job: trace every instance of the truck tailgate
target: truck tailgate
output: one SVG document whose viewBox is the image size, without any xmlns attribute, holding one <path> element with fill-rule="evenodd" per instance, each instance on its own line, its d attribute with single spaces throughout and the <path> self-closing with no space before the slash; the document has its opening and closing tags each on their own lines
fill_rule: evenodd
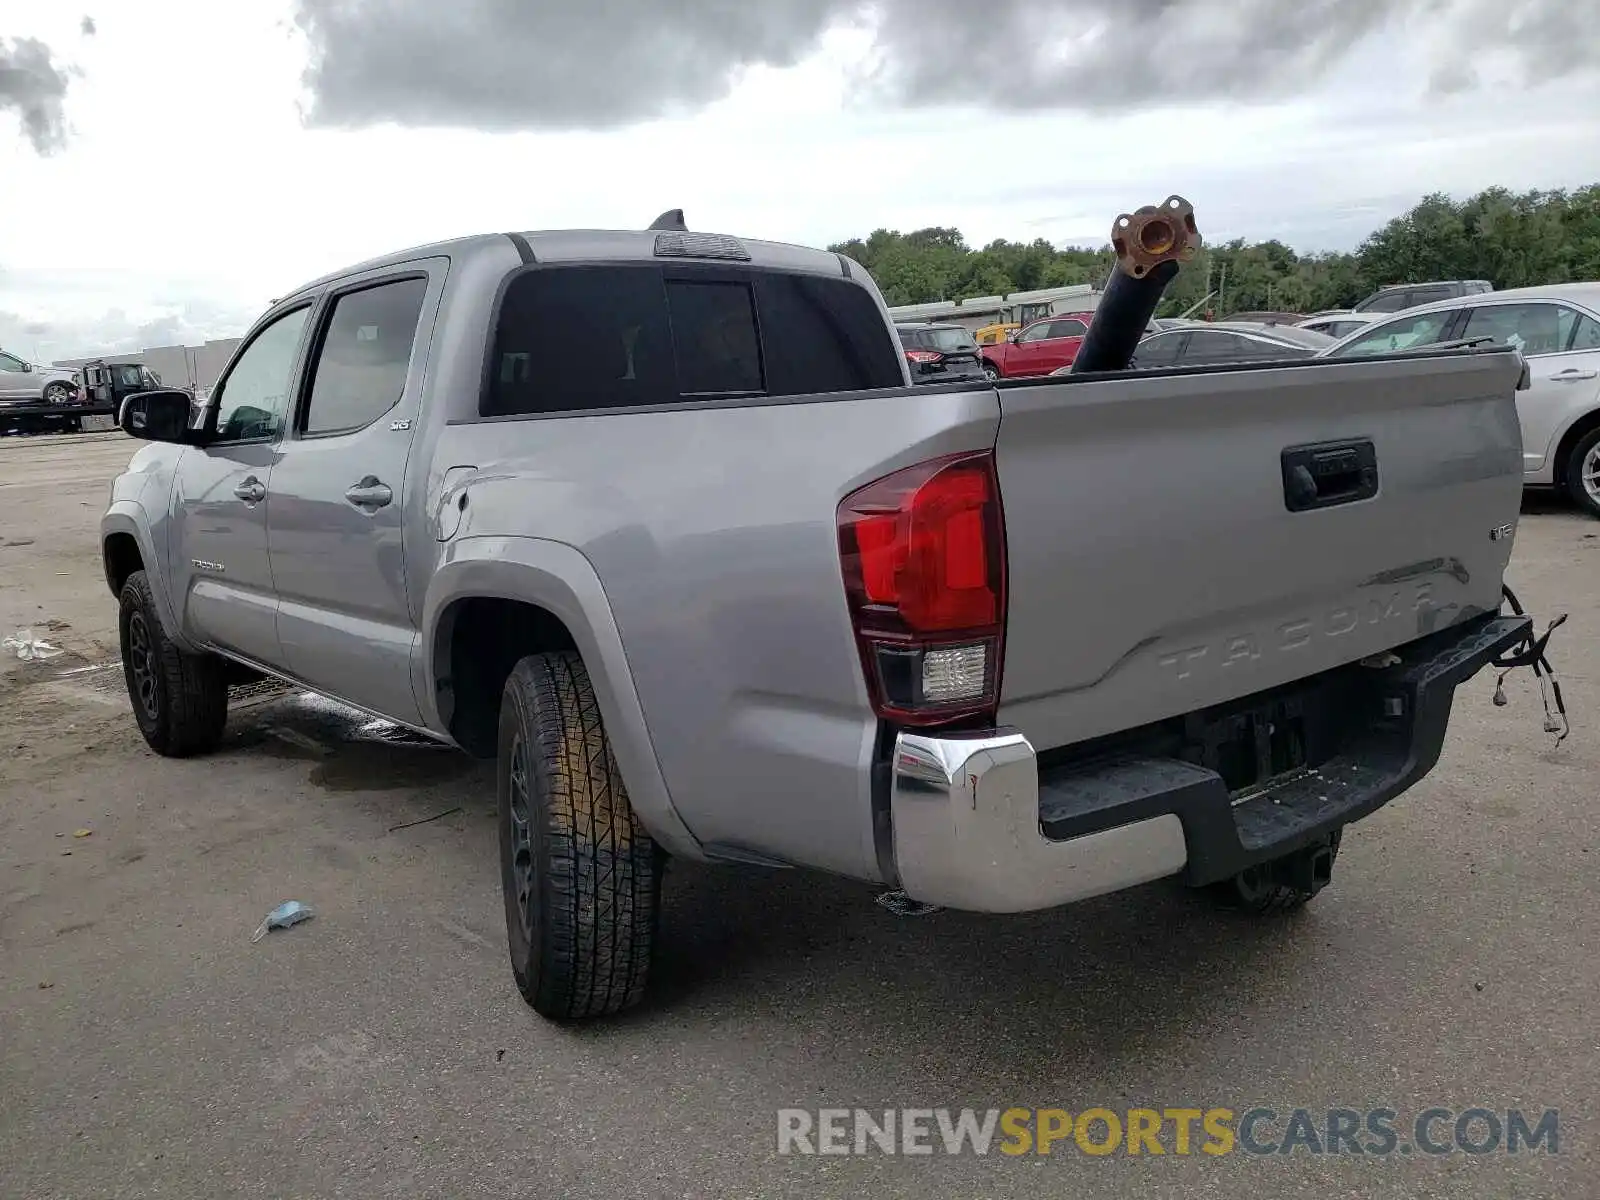
<svg viewBox="0 0 1600 1200">
<path fill-rule="evenodd" d="M 1522 361 L 1510 350 L 1318 363 L 1223 372 L 1127 375 L 1001 387 L 997 458 L 1006 529 L 1010 592 L 999 720 L 1018 728 L 1043 750 L 1214 705 L 1372 655 L 1498 605 L 1522 491 L 1521 443 L 1514 395 Z M 1375 489 L 1361 476 L 1368 459 L 1376 463 Z"/>
</svg>

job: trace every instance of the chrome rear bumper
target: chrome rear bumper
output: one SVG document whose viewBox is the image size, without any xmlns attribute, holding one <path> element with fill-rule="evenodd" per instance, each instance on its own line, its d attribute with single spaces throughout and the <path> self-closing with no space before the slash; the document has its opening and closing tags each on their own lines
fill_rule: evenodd
<svg viewBox="0 0 1600 1200">
<path fill-rule="evenodd" d="M 1014 730 L 994 730 L 968 736 L 931 737 L 902 732 L 895 745 L 890 801 L 895 857 L 901 888 L 914 900 L 969 911 L 1003 913 L 1045 909 L 1181 873 L 1187 860 L 1184 829 L 1178 816 L 1168 813 L 1064 841 L 1047 840 L 1040 830 L 1039 775 L 1035 752 L 1025 737 Z"/>
</svg>

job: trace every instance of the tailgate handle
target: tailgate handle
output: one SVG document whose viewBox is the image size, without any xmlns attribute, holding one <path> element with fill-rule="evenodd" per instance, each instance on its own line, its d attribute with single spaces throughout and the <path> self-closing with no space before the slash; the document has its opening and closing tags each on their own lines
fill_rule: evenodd
<svg viewBox="0 0 1600 1200">
<path fill-rule="evenodd" d="M 1307 511 L 1370 499 L 1378 493 L 1378 472 L 1374 445 L 1370 439 L 1285 448 L 1280 455 L 1286 507 L 1292 512 Z"/>
</svg>

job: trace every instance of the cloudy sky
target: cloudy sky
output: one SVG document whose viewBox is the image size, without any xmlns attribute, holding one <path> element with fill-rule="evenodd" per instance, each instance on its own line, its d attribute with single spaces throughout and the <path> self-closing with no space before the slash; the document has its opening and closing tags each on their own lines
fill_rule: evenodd
<svg viewBox="0 0 1600 1200">
<path fill-rule="evenodd" d="M 665 207 L 685 207 L 690 227 L 819 244 L 885 227 L 957 225 L 974 245 L 998 237 L 1100 243 L 1115 213 L 1178 191 L 1192 199 L 1206 237 L 1279 237 L 1301 249 L 1347 248 L 1428 191 L 1573 186 L 1600 180 L 1600 22 L 1571 0 L 666 0 L 113 0 L 0 0 L 0 346 L 39 359 L 238 333 L 273 298 L 310 276 L 402 246 L 475 231 L 573 226 L 640 227 Z"/>
</svg>

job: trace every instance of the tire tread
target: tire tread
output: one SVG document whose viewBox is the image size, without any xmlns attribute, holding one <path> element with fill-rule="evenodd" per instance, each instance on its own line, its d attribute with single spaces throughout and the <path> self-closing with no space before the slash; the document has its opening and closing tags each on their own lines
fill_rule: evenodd
<svg viewBox="0 0 1600 1200">
<path fill-rule="evenodd" d="M 592 682 L 578 653 L 566 651 L 531 656 L 517 663 L 507 684 L 507 702 L 516 705 L 524 734 L 535 751 L 531 820 L 539 824 L 535 837 L 535 866 L 542 919 L 540 953 L 518 984 L 528 1002 L 543 1015 L 563 1021 L 617 1013 L 640 1002 L 645 991 L 658 921 L 662 853 L 634 814 L 619 769 L 606 736 Z"/>
</svg>

